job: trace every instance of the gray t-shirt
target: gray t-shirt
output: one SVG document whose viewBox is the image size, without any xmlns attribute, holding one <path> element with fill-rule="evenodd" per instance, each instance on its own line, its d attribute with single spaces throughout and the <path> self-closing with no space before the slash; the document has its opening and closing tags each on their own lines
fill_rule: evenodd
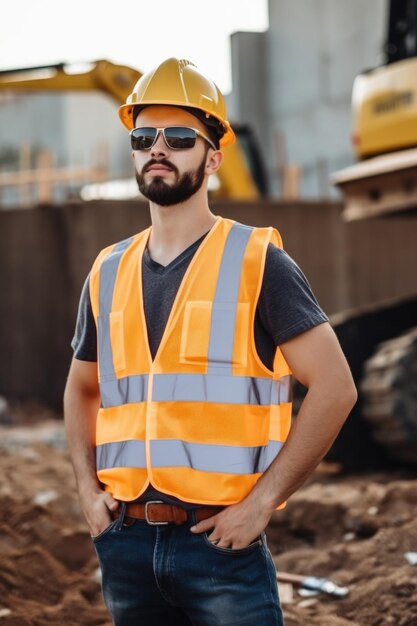
<svg viewBox="0 0 417 626">
<path fill-rule="evenodd" d="M 302 271 L 286 252 L 270 244 L 267 251 L 264 275 L 256 312 L 254 333 L 257 352 L 261 360 L 271 370 L 276 347 L 299 334 L 327 321 L 327 317 L 318 304 Z M 193 256 L 206 235 L 204 235 L 165 267 L 152 260 L 147 249 L 143 255 L 142 276 L 144 307 L 151 354 L 154 359 L 163 334 L 173 302 L 182 279 Z M 97 362 L 97 341 L 96 326 L 91 307 L 87 277 L 81 295 L 75 332 L 71 345 L 76 359 Z M 162 493 L 150 486 L 138 501 L 157 500 L 178 504 L 187 508 L 195 508 L 194 506 Z"/>
</svg>

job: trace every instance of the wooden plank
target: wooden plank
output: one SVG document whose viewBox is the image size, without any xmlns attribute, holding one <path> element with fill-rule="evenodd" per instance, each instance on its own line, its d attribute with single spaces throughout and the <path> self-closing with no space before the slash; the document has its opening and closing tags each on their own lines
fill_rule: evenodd
<svg viewBox="0 0 417 626">
<path fill-rule="evenodd" d="M 50 180 L 42 178 L 42 173 L 46 171 L 51 170 L 53 166 L 53 156 L 51 150 L 42 150 L 39 154 L 36 162 L 38 175 L 39 174 L 37 194 L 39 202 L 44 204 L 52 202 L 52 195 L 53 191 L 52 187 L 52 183 Z"/>
<path fill-rule="evenodd" d="M 80 167 L 52 168 L 37 170 L 29 170 L 18 172 L 0 174 L 0 187 L 15 186 L 36 183 L 47 183 L 70 182 L 74 180 L 89 180 L 98 178 L 103 179 L 103 166 L 95 167 Z"/>
<path fill-rule="evenodd" d="M 22 144 L 20 151 L 20 155 L 19 164 L 20 170 L 26 170 L 30 169 L 30 148 L 29 144 Z M 28 186 L 23 184 L 19 186 L 19 193 L 22 207 L 30 206 L 30 190 Z"/>
</svg>

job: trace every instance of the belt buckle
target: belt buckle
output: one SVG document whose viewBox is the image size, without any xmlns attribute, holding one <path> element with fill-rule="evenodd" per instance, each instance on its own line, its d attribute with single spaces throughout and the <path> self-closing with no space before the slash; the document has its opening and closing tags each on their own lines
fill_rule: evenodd
<svg viewBox="0 0 417 626">
<path fill-rule="evenodd" d="M 159 500 L 155 500 L 153 501 L 147 501 L 145 504 L 145 518 L 146 522 L 150 525 L 166 525 L 170 522 L 166 521 L 153 521 L 149 519 L 148 514 L 148 506 L 152 504 L 164 504 L 164 502 Z"/>
</svg>

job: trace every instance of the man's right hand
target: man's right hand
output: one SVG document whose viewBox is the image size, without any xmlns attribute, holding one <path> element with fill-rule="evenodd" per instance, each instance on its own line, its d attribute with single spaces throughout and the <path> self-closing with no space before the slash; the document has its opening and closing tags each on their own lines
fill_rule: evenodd
<svg viewBox="0 0 417 626">
<path fill-rule="evenodd" d="M 111 512 L 116 512 L 119 506 L 119 502 L 112 497 L 110 493 L 102 491 L 101 492 L 92 494 L 92 493 L 80 495 L 81 506 L 88 524 L 91 536 L 96 536 L 106 529 L 112 521 Z"/>
<path fill-rule="evenodd" d="M 97 477 L 96 468 L 96 419 L 100 404 L 97 363 L 79 360 L 73 357 L 64 395 L 64 413 L 67 438 L 79 494 L 81 507 L 92 535 L 98 535 L 109 526 L 112 520 L 111 513 L 117 511 L 119 504 L 110 494 L 102 489 Z"/>
</svg>

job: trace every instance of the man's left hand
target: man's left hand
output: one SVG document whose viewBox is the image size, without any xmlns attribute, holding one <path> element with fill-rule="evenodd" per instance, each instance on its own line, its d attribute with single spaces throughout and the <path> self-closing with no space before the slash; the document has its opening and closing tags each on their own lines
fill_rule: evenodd
<svg viewBox="0 0 417 626">
<path fill-rule="evenodd" d="M 228 506 L 219 513 L 198 523 L 189 530 L 196 534 L 212 531 L 207 539 L 219 547 L 234 549 L 243 549 L 252 543 L 265 529 L 271 517 L 271 513 L 260 510 L 256 503 L 245 500 L 240 503 Z"/>
</svg>

